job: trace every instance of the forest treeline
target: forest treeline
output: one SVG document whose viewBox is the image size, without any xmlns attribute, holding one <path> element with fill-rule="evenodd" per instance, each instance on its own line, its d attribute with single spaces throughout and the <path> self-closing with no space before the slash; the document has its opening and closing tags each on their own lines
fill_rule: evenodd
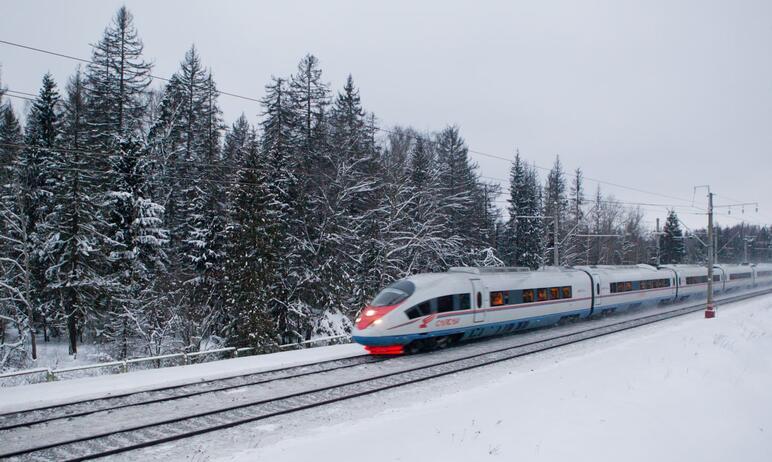
<svg viewBox="0 0 772 462">
<path fill-rule="evenodd" d="M 345 333 L 355 312 L 383 286 L 404 275 L 466 265 L 507 265 L 535 267 L 551 263 L 557 241 L 561 265 L 653 263 L 656 237 L 644 224 L 642 209 L 622 204 L 598 190 L 586 198 L 581 170 L 565 173 L 558 157 L 544 179 L 518 152 L 513 158 L 507 188 L 481 177 L 457 125 L 427 134 L 408 127 L 380 127 L 375 115 L 365 110 L 352 76 L 336 91 L 325 80 L 317 57 L 303 56 L 294 74 L 267 82 L 259 114 L 242 115 L 226 127 L 219 105 L 219 93 L 213 75 L 193 46 L 183 57 L 178 70 L 161 86 L 152 86 L 151 64 L 143 58 L 143 45 L 129 12 L 121 7 L 93 49 L 90 63 L 74 71 L 61 88 L 50 73 L 43 76 L 38 95 L 28 104 L 22 117 L 0 85 L 0 369 L 26 366 L 35 355 L 35 342 L 64 336 L 74 354 L 81 342 L 95 342 L 113 359 L 222 346 L 253 346 L 266 350 L 313 336 Z M 660 256 L 664 262 L 700 262 L 706 257 L 697 239 L 685 239 L 674 211 L 664 225 Z M 718 230 L 725 260 L 740 260 L 744 236 L 756 236 L 750 259 L 768 258 L 768 228 L 744 227 L 742 235 L 732 228 Z"/>
</svg>

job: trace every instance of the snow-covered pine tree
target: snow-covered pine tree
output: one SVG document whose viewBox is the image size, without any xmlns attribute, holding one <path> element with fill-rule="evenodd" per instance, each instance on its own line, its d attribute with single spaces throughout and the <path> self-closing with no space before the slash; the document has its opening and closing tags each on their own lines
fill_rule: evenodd
<svg viewBox="0 0 772 462">
<path fill-rule="evenodd" d="M 274 325 L 271 318 L 270 304 L 272 295 L 269 289 L 277 282 L 275 276 L 277 261 L 265 257 L 272 251 L 273 225 L 269 218 L 270 199 L 265 193 L 271 186 L 265 182 L 270 180 L 265 161 L 259 153 L 256 136 L 243 116 L 226 137 L 225 146 L 226 159 L 239 156 L 239 166 L 228 189 L 228 224 L 226 228 L 227 252 L 225 264 L 225 311 L 228 315 L 229 327 L 226 332 L 231 343 L 241 347 L 250 346 L 263 350 L 273 348 L 277 343 Z"/>
<path fill-rule="evenodd" d="M 17 161 L 24 142 L 24 139 L 19 121 L 10 102 L 3 104 L 0 99 L 0 187 L 7 186 L 13 181 L 13 168 Z"/>
<path fill-rule="evenodd" d="M 291 303 L 297 311 L 318 317 L 330 303 L 328 297 L 330 284 L 323 280 L 323 268 L 327 267 L 331 257 L 338 252 L 336 240 L 328 228 L 332 215 L 338 213 L 326 207 L 325 189 L 329 186 L 329 179 L 334 176 L 336 167 L 329 153 L 337 148 L 330 141 L 330 129 L 327 115 L 329 104 L 329 85 L 322 81 L 322 71 L 317 58 L 309 53 L 299 62 L 297 71 L 289 80 L 288 92 L 293 106 L 297 148 L 296 156 L 293 160 L 296 192 L 294 215 L 290 235 L 295 242 L 293 246 L 298 250 L 296 260 L 290 263 L 292 269 L 291 273 L 297 276 L 292 281 L 294 299 Z M 305 338 L 311 334 L 310 329 L 301 333 Z"/>
<path fill-rule="evenodd" d="M 204 69 L 195 48 L 191 47 L 181 64 L 179 71 L 173 75 L 165 90 L 160 104 L 159 117 L 151 129 L 151 142 L 163 168 L 160 191 L 165 205 L 165 227 L 170 230 L 170 243 L 171 265 L 167 285 L 182 310 L 183 336 L 190 347 L 196 347 L 201 338 L 211 333 L 210 322 L 215 316 L 214 311 L 221 309 L 221 301 L 215 289 L 221 279 L 222 252 L 225 208 L 223 191 L 218 182 L 222 179 L 221 150 L 222 117 L 217 101 L 218 93 L 210 72 Z"/>
<path fill-rule="evenodd" d="M 520 249 L 517 248 L 518 236 L 518 230 L 527 220 L 531 220 L 536 218 L 527 218 L 521 209 L 524 207 L 524 197 L 530 193 L 527 183 L 528 179 L 527 174 L 527 166 L 522 159 L 518 149 L 516 152 L 515 158 L 510 169 L 509 197 L 507 198 L 508 206 L 508 217 L 504 234 L 504 245 L 501 254 L 506 264 L 512 266 L 518 266 L 521 262 L 519 256 Z"/>
<path fill-rule="evenodd" d="M 675 210 L 670 210 L 666 219 L 663 229 L 664 234 L 661 239 L 660 250 L 661 248 L 661 262 L 664 264 L 673 264 L 682 263 L 685 256 L 685 247 L 682 230 Z"/>
<path fill-rule="evenodd" d="M 17 160 L 17 175 L 19 176 L 22 207 L 19 212 L 25 215 L 26 233 L 29 239 L 32 273 L 31 280 L 35 310 L 39 315 L 45 342 L 49 340 L 49 333 L 57 331 L 56 321 L 59 314 L 57 299 L 47 290 L 47 280 L 46 271 L 51 262 L 50 255 L 45 249 L 46 237 L 52 231 L 46 226 L 54 210 L 54 193 L 61 181 L 62 172 L 58 167 L 61 160 L 61 153 L 58 149 L 61 141 L 60 98 L 56 84 L 51 74 L 44 75 L 38 96 L 33 103 L 26 122 L 24 148 Z"/>
<path fill-rule="evenodd" d="M 549 223 L 545 230 L 548 244 L 549 255 L 544 256 L 552 265 L 555 246 L 559 244 L 563 239 L 568 229 L 566 229 L 567 213 L 569 205 L 568 199 L 566 193 L 566 183 L 562 165 L 559 156 L 556 156 L 555 162 L 547 177 L 544 189 L 544 193 L 543 214 Z M 555 235 L 554 228 L 554 222 L 557 218 L 557 235 Z"/>
<path fill-rule="evenodd" d="M 305 227 L 296 221 L 302 216 L 299 193 L 300 183 L 296 175 L 300 170 L 298 166 L 299 148 L 297 127 L 298 123 L 294 104 L 284 79 L 274 79 L 266 88 L 266 95 L 263 99 L 264 117 L 262 121 L 261 156 L 263 160 L 266 176 L 261 185 L 265 188 L 261 192 L 266 203 L 263 219 L 263 225 L 259 232 L 263 237 L 263 245 L 258 255 L 266 265 L 264 285 L 262 289 L 268 294 L 268 308 L 279 343 L 290 343 L 304 338 L 310 327 L 310 319 L 308 308 L 299 297 L 300 283 L 310 278 L 304 271 L 307 267 L 300 262 L 304 251 L 299 245 L 309 243 L 308 237 L 292 233 Z"/>
<path fill-rule="evenodd" d="M 406 263 L 405 272 L 409 274 L 420 272 L 442 271 L 464 256 L 463 239 L 457 235 L 447 236 L 449 211 L 445 213 L 441 199 L 442 191 L 433 143 L 420 136 L 416 140 L 410 157 L 409 182 L 412 189 L 407 207 L 407 211 L 411 221 L 411 228 L 398 243 L 405 249 Z"/>
<path fill-rule="evenodd" d="M 338 267 L 329 285 L 335 295 L 335 299 L 330 307 L 350 316 L 363 305 L 374 289 L 370 278 L 375 270 L 371 262 L 377 258 L 376 241 L 380 225 L 377 221 L 379 194 L 382 177 L 378 160 L 378 152 L 373 139 L 374 124 L 367 122 L 367 115 L 362 106 L 360 95 L 350 74 L 342 91 L 338 93 L 330 112 L 330 148 L 327 153 L 334 173 L 324 197 L 332 214 L 335 231 L 328 234 L 338 236 L 334 245 L 329 246 L 330 268 Z M 337 332 L 324 332 L 331 335 Z"/>
<path fill-rule="evenodd" d="M 138 338 L 141 342 L 140 346 L 148 355 L 158 354 L 167 348 L 176 320 L 172 313 L 167 311 L 164 296 L 157 285 L 161 275 L 165 273 L 167 262 L 165 247 L 168 241 L 168 233 L 163 227 L 163 207 L 152 200 L 150 183 L 152 164 L 149 149 L 143 141 L 133 137 L 116 139 L 111 144 L 116 147 L 116 152 L 109 157 L 109 190 L 105 195 L 109 226 L 108 242 L 110 251 L 111 275 L 116 286 L 110 298 L 106 334 L 114 344 L 118 357 L 126 358 L 131 349 L 131 342 Z"/>
<path fill-rule="evenodd" d="M 253 146 L 255 135 L 253 129 L 245 115 L 242 113 L 239 118 L 235 121 L 225 135 L 223 149 L 223 164 L 225 168 L 225 178 L 229 180 L 236 177 L 236 170 L 243 165 L 248 152 Z"/>
<path fill-rule="evenodd" d="M 514 245 L 518 252 L 514 263 L 518 266 L 529 267 L 533 269 L 539 268 L 543 263 L 544 243 L 543 238 L 545 220 L 533 218 L 518 222 L 516 237 Z M 525 167 L 524 193 L 520 197 L 521 202 L 518 207 L 519 213 L 525 216 L 539 216 L 542 212 L 542 192 L 535 167 Z"/>
<path fill-rule="evenodd" d="M 105 150 L 111 148 L 111 144 L 122 137 L 139 133 L 146 108 L 145 102 L 146 96 L 145 92 L 151 80 L 150 73 L 151 65 L 142 59 L 143 46 L 133 22 L 133 16 L 124 5 L 117 12 L 112 21 L 105 30 L 102 39 L 94 45 L 91 61 L 88 65 L 85 78 L 87 119 L 90 129 L 90 145 L 94 148 Z"/>
<path fill-rule="evenodd" d="M 105 264 L 101 248 L 100 230 L 105 228 L 98 211 L 98 205 L 95 195 L 95 182 L 106 179 L 89 172 L 94 156 L 83 149 L 89 136 L 85 119 L 84 90 L 79 69 L 69 82 L 61 116 L 61 154 L 53 160 L 57 173 L 57 181 L 52 190 L 52 207 L 44 222 L 44 249 L 50 260 L 46 273 L 49 291 L 60 306 L 61 316 L 65 319 L 70 354 L 77 354 L 77 341 L 85 322 L 96 319 L 98 302 L 107 283 L 100 274 Z"/>
<path fill-rule="evenodd" d="M 488 232 L 493 228 L 495 217 L 485 217 L 488 212 L 485 194 L 475 171 L 476 167 L 468 157 L 468 149 L 456 126 L 448 126 L 437 135 L 437 157 L 439 173 L 439 183 L 442 187 L 442 208 L 448 215 L 448 232 L 447 237 L 460 236 L 464 242 L 464 247 L 473 253 L 478 249 L 489 246 L 491 242 Z M 466 263 L 466 256 L 448 256 L 449 264 L 462 265 Z"/>
<path fill-rule="evenodd" d="M 0 346 L 0 371 L 7 366 L 23 367 L 30 356 L 34 360 L 38 357 L 33 322 L 35 311 L 32 288 L 31 239 L 27 234 L 26 216 L 23 209 L 24 201 L 21 187 L 26 177 L 20 175 L 19 158 L 22 154 L 23 137 L 21 127 L 10 102 L 3 104 L 0 99 L 0 271 L 0 326 L 3 330 Z M 9 326 L 17 331 L 17 338 L 11 342 L 6 342 L 6 333 Z M 26 345 L 30 341 L 29 351 Z"/>
</svg>

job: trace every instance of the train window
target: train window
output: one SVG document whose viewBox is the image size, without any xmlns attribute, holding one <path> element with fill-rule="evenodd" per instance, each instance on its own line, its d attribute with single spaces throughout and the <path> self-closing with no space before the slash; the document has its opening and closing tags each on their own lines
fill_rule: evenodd
<svg viewBox="0 0 772 462">
<path fill-rule="evenodd" d="M 499 291 L 495 291 L 497 292 L 490 292 L 490 306 L 500 306 L 505 304 L 503 292 Z"/>
<path fill-rule="evenodd" d="M 572 298 L 572 287 L 570 286 L 565 286 L 561 288 L 561 298 L 566 299 Z"/>
<path fill-rule="evenodd" d="M 596 283 L 596 293 L 599 294 L 600 294 L 600 284 L 598 283 Z"/>
<path fill-rule="evenodd" d="M 454 304 L 453 301 L 453 295 L 446 295 L 448 296 L 437 297 L 437 312 L 444 312 L 453 311 Z"/>
<path fill-rule="evenodd" d="M 471 309 L 471 307 L 470 294 L 466 293 L 464 294 L 460 294 L 456 297 L 458 297 L 458 305 L 456 309 L 461 310 L 467 310 Z"/>
<path fill-rule="evenodd" d="M 537 297 L 538 301 L 546 301 L 548 298 L 547 288 L 540 288 L 538 289 L 537 290 Z"/>
<path fill-rule="evenodd" d="M 628 281 L 629 282 L 625 282 L 625 291 L 632 291 L 633 287 L 632 286 L 632 282 Z"/>
<path fill-rule="evenodd" d="M 482 296 L 481 292 L 478 292 L 476 297 L 477 307 L 478 308 L 482 308 Z"/>
<path fill-rule="evenodd" d="M 507 303 L 510 304 L 516 304 L 523 303 L 522 296 L 522 291 L 516 290 L 512 290 L 508 291 L 508 298 Z M 506 298 L 507 294 L 505 294 Z"/>
<path fill-rule="evenodd" d="M 713 277 L 713 281 L 716 282 L 720 282 L 721 280 L 721 276 L 719 275 L 714 275 Z"/>
<path fill-rule="evenodd" d="M 409 319 L 413 319 L 417 318 L 421 316 L 420 312 L 417 307 L 413 307 L 405 311 L 405 313 Z"/>
<path fill-rule="evenodd" d="M 522 291 L 522 302 L 525 303 L 530 303 L 534 301 L 534 290 L 532 289 L 527 289 Z"/>
<path fill-rule="evenodd" d="M 413 294 L 415 290 L 415 286 L 411 281 L 401 280 L 393 283 L 382 290 L 374 299 L 370 304 L 372 307 L 379 307 L 393 305 L 400 303 Z"/>
<path fill-rule="evenodd" d="M 416 307 L 422 315 L 428 315 L 432 313 L 432 311 L 430 301 L 426 301 L 426 302 L 421 303 L 418 305 Z"/>
<path fill-rule="evenodd" d="M 559 299 L 560 297 L 560 291 L 558 287 L 553 287 L 549 289 L 549 298 L 550 300 Z"/>
</svg>

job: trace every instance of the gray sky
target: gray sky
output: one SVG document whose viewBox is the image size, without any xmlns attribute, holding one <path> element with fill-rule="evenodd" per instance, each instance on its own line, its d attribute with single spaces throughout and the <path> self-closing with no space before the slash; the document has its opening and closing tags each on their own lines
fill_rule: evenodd
<svg viewBox="0 0 772 462">
<path fill-rule="evenodd" d="M 374 112 L 384 127 L 400 123 L 434 131 L 450 123 L 458 124 L 471 149 L 504 157 L 512 156 L 516 146 L 527 160 L 548 168 L 558 153 L 569 171 L 580 165 L 589 177 L 688 200 L 685 202 L 605 185 L 601 189 L 625 201 L 688 206 L 695 185 L 710 184 L 718 202 L 759 201 L 760 210 L 732 208 L 731 216 L 719 216 L 717 222 L 728 225 L 741 221 L 772 223 L 772 1 L 684 1 L 662 0 L 620 1 L 357 1 L 114 1 L 110 0 L 66 1 L 5 0 L 0 17 L 0 38 L 85 58 L 120 5 L 125 3 L 134 15 L 147 58 L 155 63 L 154 74 L 169 77 L 194 42 L 221 90 L 259 98 L 271 75 L 284 76 L 293 73 L 300 58 L 309 51 L 320 59 L 325 78 L 337 92 L 350 72 L 359 86 L 367 110 Z M 76 63 L 0 44 L 3 83 L 12 90 L 36 93 L 43 73 L 50 70 L 62 87 Z M 223 96 L 220 101 L 228 124 L 243 111 L 256 123 L 259 104 Z M 472 153 L 484 176 L 506 178 L 509 164 Z M 705 218 L 689 208 L 677 209 L 689 226 L 704 226 Z M 665 215 L 664 207 L 645 207 L 648 222 Z M 593 194 L 597 184 L 586 181 L 587 195 Z M 698 191 L 698 205 L 706 204 L 704 191 Z"/>
</svg>

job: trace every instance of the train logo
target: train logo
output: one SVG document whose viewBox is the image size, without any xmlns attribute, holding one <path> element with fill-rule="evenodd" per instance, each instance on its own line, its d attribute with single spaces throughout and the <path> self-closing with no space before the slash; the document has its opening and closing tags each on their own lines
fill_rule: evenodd
<svg viewBox="0 0 772 462">
<path fill-rule="evenodd" d="M 421 323 L 418 327 L 422 329 L 427 328 L 428 324 L 432 322 L 436 317 L 436 316 L 437 315 L 433 314 L 424 318 Z"/>
</svg>

